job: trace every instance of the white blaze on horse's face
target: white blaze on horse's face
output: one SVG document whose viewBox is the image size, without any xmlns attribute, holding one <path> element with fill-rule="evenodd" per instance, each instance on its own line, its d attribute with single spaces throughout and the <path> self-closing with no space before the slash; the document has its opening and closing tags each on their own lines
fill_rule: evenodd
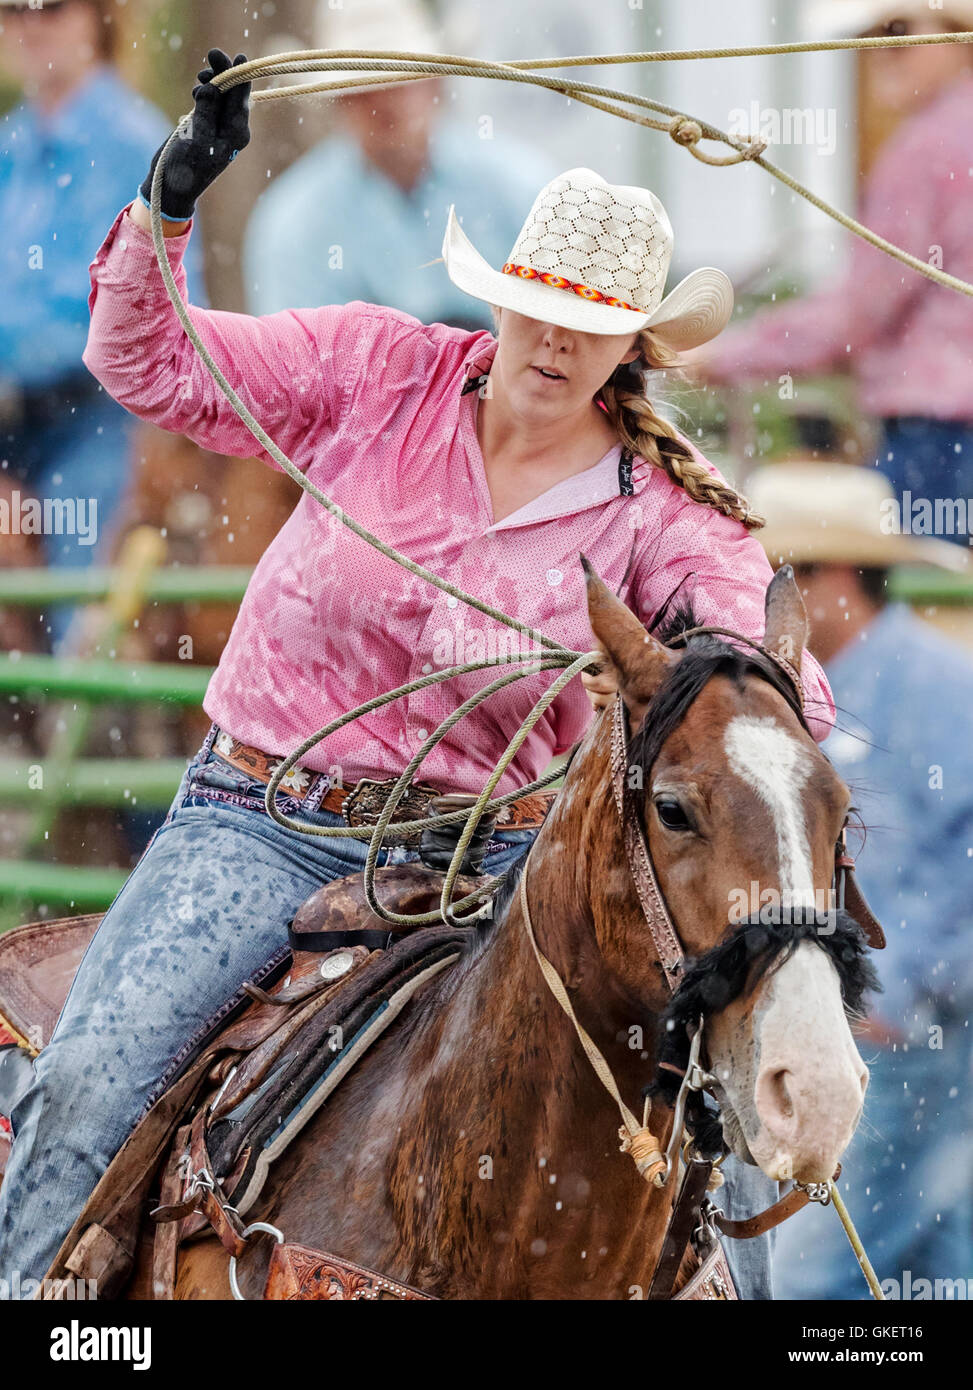
<svg viewBox="0 0 973 1390">
<path fill-rule="evenodd" d="M 749 1001 L 739 1001 L 706 1022 L 710 1064 L 735 1118 L 727 1135 L 741 1155 L 748 1153 L 768 1175 L 776 1179 L 827 1180 L 858 1124 L 868 1074 L 855 1045 L 844 1010 L 838 974 L 824 950 L 806 940 L 781 967 L 766 977 Z M 782 906 L 814 905 L 813 869 L 802 793 L 814 769 L 812 753 L 793 732 L 769 717 L 736 716 L 725 730 L 725 748 L 730 767 L 767 809 L 777 830 L 778 883 Z M 741 1027 L 741 1014 L 749 1014 L 749 1027 Z"/>
<path fill-rule="evenodd" d="M 753 790 L 768 809 L 776 829 L 779 855 L 779 879 L 775 887 L 779 888 L 782 906 L 814 906 L 814 889 L 810 849 L 802 804 L 802 791 L 813 770 L 810 753 L 793 734 L 771 717 L 737 716 L 726 726 L 724 742 L 729 766 Z"/>
</svg>

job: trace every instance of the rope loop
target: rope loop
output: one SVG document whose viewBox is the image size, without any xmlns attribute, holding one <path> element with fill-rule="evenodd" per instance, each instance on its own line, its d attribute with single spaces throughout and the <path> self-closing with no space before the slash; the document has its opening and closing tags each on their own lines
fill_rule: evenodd
<svg viewBox="0 0 973 1390">
<path fill-rule="evenodd" d="M 701 122 L 682 113 L 677 113 L 665 128 L 674 142 L 687 150 L 699 161 L 715 167 L 724 167 L 759 158 L 767 150 L 767 142 L 758 136 L 743 137 L 710 129 L 705 131 Z M 732 145 L 734 153 L 727 155 L 710 155 L 698 148 L 698 142 L 702 139 L 718 139 Z"/>
<path fill-rule="evenodd" d="M 532 673 L 524 667 L 505 674 L 469 698 L 427 738 L 399 779 L 373 831 L 351 826 L 319 827 L 284 816 L 274 803 L 281 779 L 313 746 L 349 721 L 425 686 L 492 665 L 518 665 L 521 656 L 466 663 L 432 674 L 368 701 L 310 736 L 280 767 L 267 788 L 266 807 L 273 820 L 303 833 L 369 839 L 364 888 L 370 909 L 388 922 L 419 926 L 439 919 L 457 925 L 482 919 L 483 905 L 496 887 L 497 879 L 452 903 L 451 893 L 464 853 L 482 816 L 557 779 L 557 770 L 503 797 L 492 798 L 493 791 L 532 728 L 569 681 L 595 664 L 596 653 L 580 653 L 458 588 L 373 535 L 312 483 L 271 439 L 217 365 L 196 328 L 176 284 L 165 243 L 161 209 L 162 180 L 166 159 L 175 141 L 183 137 L 193 115 L 185 113 L 160 153 L 151 185 L 151 230 L 158 268 L 173 309 L 200 360 L 245 427 L 288 476 L 330 514 L 375 549 L 415 575 L 502 624 L 527 636 L 546 650 L 535 670 L 562 670 L 517 729 L 474 807 L 424 819 L 423 826 L 465 819 L 466 823 L 445 879 L 439 913 L 405 915 L 390 913 L 375 897 L 374 876 L 380 848 L 387 830 L 397 833 L 406 823 L 391 822 L 394 810 L 416 768 L 455 724 L 497 689 Z M 767 145 L 761 139 L 734 137 L 648 97 L 558 77 L 546 77 L 531 69 L 743 55 L 749 49 L 583 56 L 501 63 L 452 55 L 328 49 L 296 51 L 257 59 L 217 75 L 212 84 L 219 90 L 275 75 L 312 75 L 313 81 L 253 93 L 254 102 L 336 91 L 363 83 L 361 78 L 325 78 L 334 70 L 368 72 L 372 79 L 381 74 L 380 84 L 419 80 L 429 76 L 468 76 L 540 86 L 641 126 L 662 130 L 700 161 L 713 166 L 760 160 L 760 167 L 851 232 L 931 280 L 973 298 L 973 285 L 917 258 L 836 209 L 760 156 Z M 756 53 L 802 52 L 841 47 L 902 46 L 928 42 L 973 42 L 973 31 L 965 34 L 762 47 Z M 697 148 L 701 139 L 722 141 L 734 150 L 729 156 L 708 156 Z M 457 910 L 476 907 L 468 918 L 457 918 Z M 633 1118 L 630 1133 L 639 1130 Z"/>
</svg>

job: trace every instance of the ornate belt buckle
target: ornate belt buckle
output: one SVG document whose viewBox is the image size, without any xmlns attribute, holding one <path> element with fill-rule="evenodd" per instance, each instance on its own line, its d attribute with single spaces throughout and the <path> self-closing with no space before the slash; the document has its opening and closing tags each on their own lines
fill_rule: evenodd
<svg viewBox="0 0 973 1390">
<path fill-rule="evenodd" d="M 376 824 L 398 778 L 391 777 L 382 781 L 366 778 L 360 779 L 342 803 L 341 814 L 350 825 Z M 394 814 L 393 820 L 418 820 L 425 817 L 430 800 L 439 793 L 437 788 L 420 782 L 409 784 L 399 801 Z"/>
</svg>

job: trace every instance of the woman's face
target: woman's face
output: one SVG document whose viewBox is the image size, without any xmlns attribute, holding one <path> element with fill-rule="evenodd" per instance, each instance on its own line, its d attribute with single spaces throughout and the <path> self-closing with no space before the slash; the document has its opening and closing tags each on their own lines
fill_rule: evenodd
<svg viewBox="0 0 973 1390">
<path fill-rule="evenodd" d="M 584 409 L 620 363 L 629 362 L 638 357 L 637 334 L 611 335 L 579 332 L 530 318 L 503 307 L 495 311 L 499 319 L 498 348 L 490 375 L 499 374 L 508 400 L 514 410 L 537 419 L 565 417 Z M 545 375 L 545 370 L 557 375 Z"/>
</svg>

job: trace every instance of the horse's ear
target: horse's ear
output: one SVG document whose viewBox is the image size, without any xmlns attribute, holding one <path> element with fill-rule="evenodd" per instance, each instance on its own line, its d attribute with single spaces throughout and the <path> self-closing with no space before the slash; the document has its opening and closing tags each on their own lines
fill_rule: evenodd
<svg viewBox="0 0 973 1390">
<path fill-rule="evenodd" d="M 808 639 L 808 621 L 805 606 L 790 565 L 782 565 L 776 572 L 767 589 L 765 601 L 765 628 L 764 645 L 789 662 L 796 670 L 800 671 L 802 654 Z"/>
<path fill-rule="evenodd" d="M 586 579 L 589 619 L 597 644 L 606 654 L 618 672 L 618 688 L 629 711 L 633 732 L 670 667 L 680 658 L 651 636 L 633 612 L 609 590 L 582 553 L 580 557 Z"/>
</svg>

